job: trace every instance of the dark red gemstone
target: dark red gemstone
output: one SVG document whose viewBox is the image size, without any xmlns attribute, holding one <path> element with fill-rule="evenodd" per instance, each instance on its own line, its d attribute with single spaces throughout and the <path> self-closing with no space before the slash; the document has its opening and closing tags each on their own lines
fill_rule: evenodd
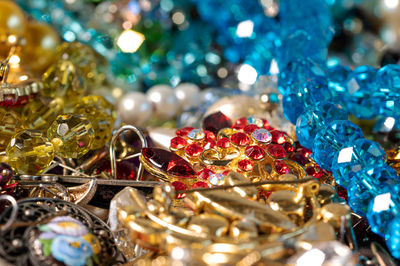
<svg viewBox="0 0 400 266">
<path fill-rule="evenodd" d="M 263 158 L 264 158 L 265 154 L 264 150 L 261 147 L 257 146 L 248 146 L 245 151 L 246 155 L 250 158 L 254 160 L 259 160 Z"/>
<path fill-rule="evenodd" d="M 224 137 L 220 139 L 217 142 L 217 147 L 222 148 L 229 148 L 231 145 L 230 140 L 228 138 Z"/>
<path fill-rule="evenodd" d="M 210 140 L 208 141 L 207 141 L 203 147 L 205 150 L 210 149 L 211 149 L 215 148 L 216 144 L 215 140 Z"/>
<path fill-rule="evenodd" d="M 300 147 L 296 149 L 296 153 L 302 154 L 304 157 L 309 158 L 312 153 L 312 151 L 304 147 L 300 146 Z"/>
<path fill-rule="evenodd" d="M 192 143 L 186 147 L 185 152 L 186 154 L 192 157 L 195 157 L 200 156 L 203 151 L 203 148 L 196 143 Z"/>
<path fill-rule="evenodd" d="M 304 155 L 297 153 L 290 156 L 290 159 L 300 164 L 300 165 L 305 166 L 308 162 L 309 164 L 309 159 L 304 156 Z"/>
<path fill-rule="evenodd" d="M 270 124 L 269 121 L 265 120 L 267 119 L 262 119 L 262 120 L 264 124 L 264 128 L 270 130 L 272 130 L 273 129 Z"/>
<path fill-rule="evenodd" d="M 213 132 L 206 130 L 202 131 L 205 133 L 205 140 L 209 141 L 210 140 L 215 140 L 216 138 L 215 134 Z"/>
<path fill-rule="evenodd" d="M 346 189 L 342 187 L 337 185 L 336 187 L 338 192 L 338 196 L 343 199 L 347 202 L 348 200 L 347 194 L 347 190 Z"/>
<path fill-rule="evenodd" d="M 122 180 L 131 180 L 136 179 L 137 168 L 134 164 L 128 161 L 119 161 L 121 162 L 117 162 L 117 179 Z M 107 172 L 110 176 L 111 174 L 111 167 L 110 162 L 107 160 L 102 162 L 100 166 L 96 169 L 96 174 L 100 174 L 103 172 Z"/>
<path fill-rule="evenodd" d="M 281 175 L 285 174 L 289 174 L 290 173 L 289 168 L 284 162 L 280 161 L 276 161 L 274 165 L 274 169 L 277 173 Z"/>
<path fill-rule="evenodd" d="M 238 166 L 240 170 L 247 172 L 253 170 L 253 165 L 252 161 L 245 159 L 240 161 L 239 160 Z"/>
<path fill-rule="evenodd" d="M 281 159 L 285 158 L 287 154 L 285 150 L 281 145 L 275 144 L 270 144 L 266 146 L 267 152 L 272 156 L 277 159 Z"/>
<path fill-rule="evenodd" d="M 307 174 L 313 176 L 315 178 L 321 178 L 323 176 L 323 172 L 321 168 L 319 166 L 315 165 L 316 166 L 310 166 L 306 168 L 306 170 Z"/>
<path fill-rule="evenodd" d="M 232 143 L 238 146 L 246 146 L 250 144 L 250 139 L 246 134 L 241 132 L 234 133 L 236 134 L 231 135 L 230 139 Z"/>
<path fill-rule="evenodd" d="M 272 136 L 272 142 L 278 144 L 282 144 L 286 142 L 286 139 L 284 133 L 278 130 L 274 130 L 270 131 L 270 132 Z"/>
<path fill-rule="evenodd" d="M 198 172 L 198 177 L 199 179 L 207 181 L 208 180 L 210 175 L 214 174 L 214 172 L 213 171 L 206 168 Z"/>
<path fill-rule="evenodd" d="M 186 135 L 195 128 L 191 127 L 185 127 L 180 129 L 179 128 L 176 132 L 176 135 L 182 137 L 188 136 Z"/>
<path fill-rule="evenodd" d="M 227 171 L 222 172 L 222 175 L 226 176 L 227 175 L 228 175 L 230 171 L 229 170 L 225 170 Z"/>
<path fill-rule="evenodd" d="M 259 129 L 259 127 L 258 126 L 254 124 L 251 124 L 246 126 L 245 125 L 244 132 L 250 135 L 257 129 Z"/>
<path fill-rule="evenodd" d="M 183 182 L 177 181 L 175 181 L 170 184 L 174 187 L 175 191 L 184 191 L 188 189 L 188 187 Z M 176 193 L 176 196 L 174 196 L 178 199 L 181 199 L 185 197 L 186 195 L 186 193 L 182 193 L 183 192 L 179 193 Z"/>
<path fill-rule="evenodd" d="M 236 129 L 240 130 L 238 129 L 243 129 L 247 124 L 247 119 L 246 117 L 242 117 L 235 121 L 234 126 L 233 124 L 232 128 Z"/>
<path fill-rule="evenodd" d="M 206 183 L 202 181 L 197 181 L 199 182 L 194 183 L 192 186 L 193 189 L 198 188 L 209 188 L 210 186 Z"/>
<path fill-rule="evenodd" d="M 167 174 L 173 175 L 187 178 L 192 177 L 197 173 L 193 169 L 189 162 L 185 161 L 185 160 L 174 153 L 169 151 L 157 148 L 142 148 L 142 156 L 150 165 Z"/>
<path fill-rule="evenodd" d="M 290 153 L 294 151 L 295 149 L 296 148 L 292 145 L 293 144 L 289 142 L 285 142 L 282 146 L 283 146 L 286 151 L 286 152 Z"/>
<path fill-rule="evenodd" d="M 186 144 L 187 146 L 187 141 L 181 137 L 176 137 L 172 139 L 171 138 L 170 147 L 176 150 L 179 150 L 185 148 Z"/>
<path fill-rule="evenodd" d="M 203 119 L 202 125 L 202 129 L 210 131 L 216 135 L 220 130 L 224 128 L 228 128 L 232 126 L 232 123 L 230 119 L 225 115 L 221 112 L 219 111 L 210 115 L 209 115 Z"/>
</svg>

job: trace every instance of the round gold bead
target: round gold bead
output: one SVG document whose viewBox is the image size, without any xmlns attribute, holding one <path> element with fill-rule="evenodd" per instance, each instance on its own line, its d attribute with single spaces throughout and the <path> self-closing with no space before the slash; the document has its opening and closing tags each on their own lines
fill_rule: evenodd
<svg viewBox="0 0 400 266">
<path fill-rule="evenodd" d="M 11 140 L 6 149 L 6 153 L 8 160 L 8 164 L 19 174 L 25 174 L 34 175 L 39 174 L 49 167 L 54 157 L 54 147 L 52 143 L 48 141 L 44 134 L 35 130 L 26 129 L 16 134 Z"/>
<path fill-rule="evenodd" d="M 62 157 L 67 158 L 79 158 L 85 154 L 89 151 L 94 138 L 94 134 L 92 126 L 88 119 L 86 117 L 76 114 L 67 114 L 58 116 L 56 120 L 52 123 L 47 132 L 47 136 L 55 146 L 56 154 Z"/>
<path fill-rule="evenodd" d="M 12 1 L 8 1 L 0 0 L 0 35 L 15 35 L 20 36 L 24 34 L 26 27 L 26 21 L 23 13 L 20 7 Z"/>
</svg>

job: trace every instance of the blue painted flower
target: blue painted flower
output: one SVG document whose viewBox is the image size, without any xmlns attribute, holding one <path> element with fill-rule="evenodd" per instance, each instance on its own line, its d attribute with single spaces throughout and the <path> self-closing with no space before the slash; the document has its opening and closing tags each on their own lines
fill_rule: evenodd
<svg viewBox="0 0 400 266">
<path fill-rule="evenodd" d="M 71 217 L 65 216 L 60 216 L 51 220 L 46 226 L 51 229 L 54 233 L 59 234 L 70 236 L 76 236 L 76 237 L 85 235 L 89 232 L 86 226 L 79 221 Z"/>
<path fill-rule="evenodd" d="M 87 261 L 92 255 L 92 249 L 90 245 L 87 241 L 82 238 L 78 237 L 68 236 L 59 235 L 52 240 L 51 247 L 51 252 L 54 258 L 59 261 L 69 266 L 81 266 L 85 265 Z"/>
</svg>

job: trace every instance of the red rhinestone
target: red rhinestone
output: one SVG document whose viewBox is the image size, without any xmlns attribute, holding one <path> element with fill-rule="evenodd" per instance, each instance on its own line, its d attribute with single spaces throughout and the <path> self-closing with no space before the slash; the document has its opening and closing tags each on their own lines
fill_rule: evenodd
<svg viewBox="0 0 400 266">
<path fill-rule="evenodd" d="M 210 175 L 214 174 L 214 172 L 213 171 L 206 168 L 198 172 L 198 177 L 199 179 L 207 181 L 208 180 Z"/>
<path fill-rule="evenodd" d="M 274 166 L 274 170 L 280 175 L 287 174 L 290 172 L 289 169 L 289 168 L 284 162 L 280 161 L 276 161 Z"/>
<path fill-rule="evenodd" d="M 200 181 L 197 182 L 192 185 L 193 190 L 195 188 L 209 188 L 209 185 L 207 183 Z"/>
<path fill-rule="evenodd" d="M 289 142 L 285 142 L 283 145 L 283 146 L 286 151 L 286 152 L 290 153 L 294 151 L 295 149 L 293 145 Z"/>
<path fill-rule="evenodd" d="M 309 163 L 309 159 L 304 156 L 304 155 L 297 153 L 290 156 L 290 159 L 304 166 L 305 165 L 308 163 Z"/>
<path fill-rule="evenodd" d="M 136 178 L 136 167 L 133 163 L 126 161 L 119 161 L 121 162 L 117 162 L 117 179 L 124 180 L 132 180 Z M 96 170 L 96 174 L 100 174 L 103 172 L 108 172 L 111 176 L 111 166 L 109 161 L 104 161 Z"/>
<path fill-rule="evenodd" d="M 247 118 L 243 117 L 235 121 L 235 123 L 232 127 L 232 128 L 239 129 L 243 129 L 247 124 Z"/>
<path fill-rule="evenodd" d="M 185 127 L 183 128 L 182 128 L 176 131 L 176 135 L 182 137 L 188 136 L 186 135 L 195 128 L 191 127 Z"/>
<path fill-rule="evenodd" d="M 261 147 L 257 146 L 248 146 L 245 151 L 246 155 L 250 158 L 254 160 L 259 160 L 263 158 L 264 158 L 265 154 L 264 150 Z"/>
<path fill-rule="evenodd" d="M 323 176 L 323 172 L 321 168 L 319 166 L 315 165 L 316 166 L 310 166 L 306 168 L 306 170 L 307 174 L 313 176 L 315 178 L 321 178 Z"/>
<path fill-rule="evenodd" d="M 272 128 L 269 122 L 270 121 L 265 120 L 267 119 L 262 119 L 262 120 L 264 124 L 264 128 L 270 130 L 272 130 Z"/>
<path fill-rule="evenodd" d="M 231 143 L 229 139 L 225 137 L 222 138 L 217 141 L 217 147 L 222 148 L 229 148 L 231 145 Z"/>
<path fill-rule="evenodd" d="M 304 147 L 300 146 L 301 147 L 297 148 L 296 153 L 302 154 L 304 157 L 309 158 L 312 153 L 312 151 Z"/>
<path fill-rule="evenodd" d="M 215 134 L 213 132 L 206 130 L 202 131 L 205 133 L 205 138 L 207 141 L 211 140 L 215 140 L 216 138 Z"/>
<path fill-rule="evenodd" d="M 178 181 L 175 181 L 170 184 L 174 187 L 175 191 L 179 191 L 186 190 L 189 188 L 182 182 Z M 185 197 L 186 195 L 186 193 L 177 193 L 176 196 L 177 199 L 181 199 Z"/>
<path fill-rule="evenodd" d="M 282 159 L 286 157 L 286 152 L 284 148 L 280 145 L 276 144 L 268 144 L 266 148 L 269 154 L 275 158 L 278 159 Z"/>
<path fill-rule="evenodd" d="M 192 157 L 195 157 L 200 156 L 203 151 L 203 148 L 197 144 L 195 143 L 188 145 L 185 150 L 186 154 Z"/>
<path fill-rule="evenodd" d="M 226 175 L 225 176 L 229 174 L 230 172 L 231 171 L 227 170 L 223 172 L 222 171 L 222 175 Z"/>
<path fill-rule="evenodd" d="M 216 135 L 220 130 L 224 128 L 228 128 L 232 126 L 232 123 L 230 119 L 225 115 L 221 112 L 219 111 L 217 112 L 212 114 L 208 116 L 203 119 L 202 126 L 203 130 L 207 130 L 210 131 Z"/>
<path fill-rule="evenodd" d="M 245 133 L 240 132 L 233 134 L 230 138 L 232 143 L 238 146 L 246 146 L 250 144 L 250 139 Z"/>
<path fill-rule="evenodd" d="M 252 170 L 253 169 L 253 165 L 252 161 L 245 159 L 241 161 L 239 161 L 238 166 L 240 170 L 247 172 Z"/>
<path fill-rule="evenodd" d="M 187 178 L 192 177 L 197 173 L 193 169 L 189 162 L 185 161 L 185 160 L 174 153 L 169 151 L 157 148 L 142 148 L 142 155 L 145 160 L 155 168 L 159 169 L 163 172 L 168 174 Z"/>
<path fill-rule="evenodd" d="M 258 194 L 259 195 L 259 199 L 260 198 L 268 199 L 270 195 L 272 192 L 270 191 L 260 190 Z"/>
<path fill-rule="evenodd" d="M 250 135 L 251 135 L 251 133 L 257 129 L 259 129 L 259 127 L 258 126 L 254 124 L 249 124 L 251 125 L 247 125 L 244 129 L 244 132 Z"/>
<path fill-rule="evenodd" d="M 205 149 L 212 149 L 216 146 L 216 142 L 214 140 L 211 140 L 207 141 L 203 147 Z"/>
<path fill-rule="evenodd" d="M 171 138 L 170 147 L 177 150 L 183 149 L 187 144 L 187 141 L 184 139 L 180 137 L 176 137 L 172 139 Z"/>
<path fill-rule="evenodd" d="M 272 142 L 277 144 L 281 144 L 285 143 L 286 139 L 284 133 L 278 130 L 274 130 L 270 131 L 270 132 L 272 136 Z"/>
</svg>

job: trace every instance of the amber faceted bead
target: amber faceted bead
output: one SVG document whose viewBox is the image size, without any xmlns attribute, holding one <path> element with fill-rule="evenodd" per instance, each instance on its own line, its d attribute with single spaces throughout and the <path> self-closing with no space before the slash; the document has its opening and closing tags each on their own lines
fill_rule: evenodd
<svg viewBox="0 0 400 266">
<path fill-rule="evenodd" d="M 86 90 L 86 85 L 84 81 L 82 73 L 79 71 L 71 61 L 61 60 L 49 67 L 43 75 L 42 79 L 44 87 L 42 91 L 42 95 L 55 98 L 56 97 L 60 97 L 64 98 L 65 102 L 65 106 L 74 106 L 80 98 L 85 94 Z"/>
<path fill-rule="evenodd" d="M 17 113 L 13 112 L 13 111 L 2 108 L 0 108 L 0 151 L 4 151 L 10 141 L 15 134 L 19 131 L 23 130 L 22 122 Z"/>
<path fill-rule="evenodd" d="M 98 149 L 104 147 L 109 140 L 111 139 L 113 127 L 113 122 L 114 122 L 113 118 L 109 115 L 106 110 L 96 105 L 90 105 L 80 103 L 82 104 L 77 104 L 74 108 L 74 113 L 83 115 L 89 120 L 92 125 L 94 133 L 94 139 L 92 144 L 91 149 Z"/>
<path fill-rule="evenodd" d="M 0 0 L 0 35 L 6 35 L 13 34 L 11 35 L 21 36 L 24 34 L 26 27 L 26 21 L 23 12 L 19 6 L 12 1 Z"/>
<path fill-rule="evenodd" d="M 34 175 L 39 174 L 49 167 L 54 157 L 54 147 L 52 143 L 48 141 L 44 134 L 38 131 L 26 129 L 16 134 L 11 140 L 6 149 L 6 154 L 8 159 L 7 163 L 19 174 L 25 174 Z"/>
<path fill-rule="evenodd" d="M 26 44 L 23 49 L 22 62 L 28 64 L 32 70 L 37 72 L 44 71 L 49 65 L 55 61 L 57 53 L 57 48 L 60 42 L 59 36 L 58 35 L 53 28 L 46 24 L 34 22 L 29 22 L 26 28 L 25 36 Z"/>
<path fill-rule="evenodd" d="M 56 154 L 62 157 L 67 158 L 79 158 L 88 152 L 94 139 L 94 135 L 93 128 L 91 124 L 87 118 L 81 115 L 75 114 L 67 114 L 58 116 L 56 120 L 52 123 L 47 132 L 48 137 L 55 146 Z"/>
<path fill-rule="evenodd" d="M 21 114 L 22 122 L 26 128 L 35 129 L 44 132 L 49 128 L 51 124 L 57 117 L 59 115 L 63 113 L 64 101 L 60 98 L 53 99 L 48 97 L 37 97 L 29 103 L 23 107 Z"/>
</svg>

